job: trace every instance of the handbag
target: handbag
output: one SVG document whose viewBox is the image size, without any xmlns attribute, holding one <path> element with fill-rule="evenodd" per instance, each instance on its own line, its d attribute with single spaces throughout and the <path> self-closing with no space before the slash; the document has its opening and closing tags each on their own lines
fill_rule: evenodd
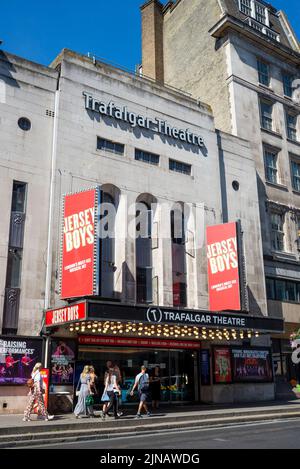
<svg viewBox="0 0 300 469">
<path fill-rule="evenodd" d="M 86 404 L 86 406 L 93 406 L 94 404 L 94 399 L 92 395 L 88 395 L 86 398 L 85 402 Z"/>
<path fill-rule="evenodd" d="M 101 399 L 102 402 L 109 402 L 110 400 L 109 396 L 108 396 L 107 392 L 103 392 Z"/>
<path fill-rule="evenodd" d="M 34 386 L 34 379 L 30 378 L 31 379 L 28 379 L 26 383 L 27 387 L 29 387 L 31 390 Z"/>
</svg>

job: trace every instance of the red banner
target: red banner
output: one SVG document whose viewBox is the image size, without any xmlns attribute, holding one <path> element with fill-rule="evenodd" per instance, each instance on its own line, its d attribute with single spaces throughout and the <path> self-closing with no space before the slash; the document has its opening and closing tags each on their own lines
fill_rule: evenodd
<svg viewBox="0 0 300 469">
<path fill-rule="evenodd" d="M 57 309 L 51 310 L 46 311 L 45 318 L 45 326 L 47 327 L 79 321 L 86 319 L 86 303 L 83 302 L 78 304 Z"/>
<path fill-rule="evenodd" d="M 200 349 L 201 345 L 200 341 L 198 342 L 193 341 L 171 340 L 144 338 L 115 337 L 107 336 L 86 336 L 82 335 L 84 336 L 79 336 L 79 344 L 86 345 L 96 345 L 117 346 L 138 347 L 155 348 L 180 349 Z"/>
<path fill-rule="evenodd" d="M 43 398 L 46 409 L 48 409 L 48 405 L 49 387 L 49 369 L 44 369 L 46 368 L 42 369 L 41 368 L 40 373 L 42 378 L 43 384 Z M 36 402 L 34 406 L 34 413 L 38 414 L 40 413 L 40 409 L 38 403 Z"/>
<path fill-rule="evenodd" d="M 96 224 L 95 215 L 96 197 L 97 189 L 87 191 L 65 196 L 64 213 L 63 246 L 61 274 L 61 298 L 65 299 L 86 296 L 90 296 L 94 294 L 94 272 L 96 268 L 95 261 L 95 230 Z"/>
<path fill-rule="evenodd" d="M 207 227 L 207 247 L 208 269 L 208 282 L 210 311 L 216 311 L 232 310 L 237 311 L 241 310 L 239 271 L 239 265 L 237 239 L 237 227 L 236 223 L 229 223 L 225 224 Z"/>
</svg>

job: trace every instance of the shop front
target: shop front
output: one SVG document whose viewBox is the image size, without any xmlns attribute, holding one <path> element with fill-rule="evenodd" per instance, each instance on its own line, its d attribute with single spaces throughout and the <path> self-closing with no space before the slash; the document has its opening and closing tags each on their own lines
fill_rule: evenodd
<svg viewBox="0 0 300 469">
<path fill-rule="evenodd" d="M 183 310 L 169 308 L 129 306 L 92 300 L 85 300 L 65 307 L 47 311 L 45 318 L 45 327 L 51 342 L 51 352 L 49 356 L 51 373 L 50 399 L 66 403 L 67 410 L 71 409 L 80 373 L 85 365 L 94 366 L 98 380 L 98 396 L 95 403 L 100 405 L 100 398 L 103 388 L 104 374 L 110 361 L 119 367 L 121 375 L 122 404 L 126 406 L 134 404 L 138 398 L 129 396 L 136 375 L 142 365 L 146 366 L 150 375 L 158 366 L 161 379 L 161 402 L 168 404 L 179 404 L 209 402 L 238 402 L 244 400 L 271 399 L 274 395 L 274 383 L 269 334 L 283 331 L 283 322 L 277 319 L 230 313 L 214 313 L 207 311 Z M 55 353 L 59 346 L 62 353 Z"/>
<path fill-rule="evenodd" d="M 130 397 L 130 392 L 133 386 L 136 376 L 140 371 L 142 365 L 146 366 L 149 374 L 153 374 L 155 367 L 159 367 L 159 372 L 161 379 L 161 401 L 165 403 L 179 403 L 194 402 L 199 400 L 198 391 L 198 357 L 201 343 L 190 341 L 179 341 L 147 339 L 132 339 L 128 338 L 79 336 L 78 361 L 76 365 L 75 382 L 86 363 L 93 365 L 99 378 L 99 392 L 101 396 L 104 379 L 104 373 L 109 362 L 115 364 L 120 368 L 121 378 L 122 404 L 129 404 L 137 400 L 137 395 Z"/>
</svg>

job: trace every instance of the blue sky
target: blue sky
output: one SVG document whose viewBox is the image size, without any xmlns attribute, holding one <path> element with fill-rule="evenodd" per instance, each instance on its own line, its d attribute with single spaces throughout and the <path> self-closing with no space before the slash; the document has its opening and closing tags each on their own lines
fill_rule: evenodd
<svg viewBox="0 0 300 469">
<path fill-rule="evenodd" d="M 141 60 L 141 34 L 140 15 L 139 6 L 145 1 L 141 0 L 41 0 L 0 0 L 0 38 L 4 41 L 2 48 L 7 51 L 46 65 L 52 61 L 62 48 L 66 47 L 82 53 L 91 52 L 98 56 L 131 69 Z M 272 3 L 276 8 L 285 10 L 295 30 L 300 38 L 300 11 L 299 0 L 273 0 Z"/>
</svg>

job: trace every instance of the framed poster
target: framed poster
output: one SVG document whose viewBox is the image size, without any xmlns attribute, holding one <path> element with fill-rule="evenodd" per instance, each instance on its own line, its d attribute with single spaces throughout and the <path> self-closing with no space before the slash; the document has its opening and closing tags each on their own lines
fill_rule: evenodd
<svg viewBox="0 0 300 469">
<path fill-rule="evenodd" d="M 208 277 L 209 301 L 211 311 L 223 311 L 228 310 L 237 311 L 241 311 L 240 279 L 238 242 L 237 223 L 233 222 L 220 225 L 210 226 L 206 229 L 207 245 Z"/>
<path fill-rule="evenodd" d="M 73 385 L 74 377 L 74 366 L 76 354 L 76 349 L 77 345 L 75 340 L 70 339 L 59 339 L 51 341 L 51 385 Z"/>
<path fill-rule="evenodd" d="M 201 385 L 209 385 L 211 384 L 210 371 L 210 353 L 208 349 L 204 349 L 200 351 L 200 367 Z"/>
<path fill-rule="evenodd" d="M 98 266 L 99 246 L 97 232 L 97 208 L 99 200 L 99 191 L 98 188 L 67 195 L 64 198 L 62 247 L 61 260 L 61 298 L 64 299 L 87 296 L 98 294 L 99 282 L 98 276 L 99 264 Z"/>
<path fill-rule="evenodd" d="M 0 385 L 24 385 L 31 376 L 32 370 L 35 364 L 43 361 L 43 339 L 39 338 L 32 338 L 17 336 L 0 336 Z"/>
<path fill-rule="evenodd" d="M 214 384 L 227 384 L 232 383 L 232 377 L 231 358 L 230 347 L 216 347 L 213 349 L 214 375 Z"/>
<path fill-rule="evenodd" d="M 272 362 L 271 349 L 267 348 L 256 348 L 254 349 L 250 348 L 232 348 L 232 364 L 233 382 L 273 382 L 273 377 Z"/>
</svg>

